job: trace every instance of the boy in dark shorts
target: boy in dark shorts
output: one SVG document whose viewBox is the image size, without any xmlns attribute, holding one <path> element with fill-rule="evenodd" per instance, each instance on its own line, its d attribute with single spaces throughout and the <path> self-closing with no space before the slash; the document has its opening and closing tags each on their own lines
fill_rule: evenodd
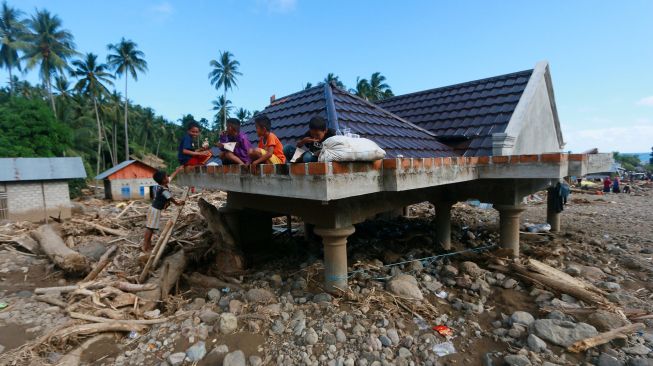
<svg viewBox="0 0 653 366">
<path fill-rule="evenodd" d="M 168 207 L 170 202 L 171 202 L 178 206 L 184 204 L 184 201 L 180 201 L 173 198 L 171 193 L 168 188 L 169 178 L 165 172 L 161 171 L 154 172 L 153 178 L 158 185 L 155 188 L 155 193 L 150 210 L 148 212 L 145 227 L 146 227 L 142 249 L 142 251 L 146 253 L 152 250 L 151 241 L 154 231 L 160 229 L 160 222 L 161 212 Z"/>
<path fill-rule="evenodd" d="M 317 162 L 322 148 L 322 143 L 328 138 L 336 135 L 335 130 L 327 128 L 327 123 L 321 116 L 314 116 L 309 122 L 309 129 L 299 141 L 297 141 L 296 146 L 288 145 L 284 147 L 284 154 L 286 157 L 287 161 L 291 161 L 298 147 L 306 151 L 294 162 L 299 163 Z"/>
</svg>

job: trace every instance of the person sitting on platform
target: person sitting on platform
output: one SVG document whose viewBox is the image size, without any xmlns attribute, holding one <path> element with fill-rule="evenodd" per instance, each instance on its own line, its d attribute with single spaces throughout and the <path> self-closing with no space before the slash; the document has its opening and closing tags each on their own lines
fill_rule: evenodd
<svg viewBox="0 0 653 366">
<path fill-rule="evenodd" d="M 188 124 L 186 135 L 185 133 L 181 140 L 178 149 L 178 159 L 180 166 L 169 176 L 171 181 L 185 166 L 199 166 L 204 165 L 211 159 L 211 153 L 208 148 L 202 147 L 196 150 L 193 141 L 195 139 L 200 135 L 200 126 L 197 122 L 193 121 Z"/>
<path fill-rule="evenodd" d="M 327 124 L 323 117 L 315 116 L 309 122 L 309 129 L 297 143 L 295 146 L 287 145 L 284 149 L 284 154 L 287 160 L 291 161 L 298 147 L 306 151 L 294 162 L 299 163 L 317 162 L 321 151 L 323 142 L 328 138 L 336 135 L 335 130 L 327 128 Z"/>
<path fill-rule="evenodd" d="M 219 142 L 215 145 L 222 150 L 218 154 L 224 165 L 232 164 L 245 165 L 251 163 L 248 152 L 251 148 L 251 145 L 246 135 L 240 131 L 241 123 L 239 119 L 233 118 L 229 118 L 226 122 L 226 131 L 221 134 Z M 232 149 L 225 148 L 225 144 L 229 143 L 235 143 Z"/>
<path fill-rule="evenodd" d="M 255 166 L 259 164 L 284 164 L 286 161 L 283 151 L 283 146 L 281 142 L 274 133 L 271 132 L 271 121 L 266 115 L 260 115 L 255 118 L 255 122 L 256 132 L 259 138 L 258 148 L 251 148 L 249 151 L 249 156 L 252 161 L 250 165 Z"/>
</svg>

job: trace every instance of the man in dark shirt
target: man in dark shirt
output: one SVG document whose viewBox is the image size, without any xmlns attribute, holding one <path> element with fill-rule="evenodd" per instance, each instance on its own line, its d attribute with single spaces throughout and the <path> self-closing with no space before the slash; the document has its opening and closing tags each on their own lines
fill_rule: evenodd
<svg viewBox="0 0 653 366">
<path fill-rule="evenodd" d="M 211 153 L 208 149 L 203 147 L 198 149 L 196 149 L 193 143 L 193 139 L 197 138 L 200 134 L 200 126 L 197 122 L 193 121 L 188 124 L 187 132 L 181 139 L 178 149 L 178 159 L 180 166 L 170 175 L 169 179 L 171 180 L 186 166 L 192 166 L 205 165 L 211 158 Z"/>
<path fill-rule="evenodd" d="M 300 163 L 317 162 L 321 151 L 323 142 L 330 137 L 335 136 L 335 130 L 327 128 L 327 123 L 321 116 L 314 116 L 309 122 L 309 129 L 299 141 L 297 141 L 296 145 L 287 145 L 284 149 L 284 153 L 287 161 L 292 162 Z M 291 161 L 298 147 L 306 151 L 295 161 Z"/>
</svg>

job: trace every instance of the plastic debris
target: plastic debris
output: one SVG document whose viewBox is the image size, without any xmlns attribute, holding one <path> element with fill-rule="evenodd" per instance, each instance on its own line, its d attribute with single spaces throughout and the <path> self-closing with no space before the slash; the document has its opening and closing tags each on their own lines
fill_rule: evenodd
<svg viewBox="0 0 653 366">
<path fill-rule="evenodd" d="M 228 293 L 230 292 L 230 288 L 228 287 L 226 287 L 221 290 L 223 293 Z"/>
<path fill-rule="evenodd" d="M 443 325 L 438 325 L 433 327 L 433 330 L 437 331 L 440 335 L 447 337 L 448 336 L 452 336 L 453 334 L 453 330 L 447 326 Z"/>
<path fill-rule="evenodd" d="M 192 362 L 197 362 L 203 359 L 206 354 L 206 349 L 204 341 L 200 341 L 195 344 L 186 350 L 186 355 L 188 359 Z"/>
<path fill-rule="evenodd" d="M 456 351 L 454 346 L 452 342 L 448 341 L 447 342 L 439 343 L 434 345 L 432 349 L 435 354 L 440 357 L 456 353 Z"/>
<path fill-rule="evenodd" d="M 425 330 L 429 328 L 429 327 L 425 320 L 421 318 L 415 317 L 413 320 L 420 330 Z"/>
<path fill-rule="evenodd" d="M 439 298 L 446 299 L 448 295 L 448 293 L 446 291 L 442 290 L 438 292 L 435 295 Z"/>
<path fill-rule="evenodd" d="M 135 339 L 139 337 L 140 336 L 138 332 L 134 331 L 131 331 L 128 336 L 131 339 Z"/>
<path fill-rule="evenodd" d="M 8 307 L 8 304 L 4 302 L 0 302 L 0 310 L 3 310 Z"/>
<path fill-rule="evenodd" d="M 547 223 L 543 224 L 537 224 L 527 223 L 523 226 L 525 226 L 526 230 L 527 231 L 531 233 L 540 233 L 549 232 L 551 229 L 551 225 Z"/>
</svg>

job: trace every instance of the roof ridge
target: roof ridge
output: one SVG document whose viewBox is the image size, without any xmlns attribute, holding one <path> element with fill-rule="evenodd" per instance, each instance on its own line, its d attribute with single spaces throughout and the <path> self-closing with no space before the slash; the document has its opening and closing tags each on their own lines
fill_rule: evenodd
<svg viewBox="0 0 653 366">
<path fill-rule="evenodd" d="M 486 82 L 496 79 L 504 78 L 526 73 L 528 72 L 532 73 L 535 69 L 527 69 L 516 72 L 480 79 L 454 84 L 419 91 L 398 95 L 378 101 L 374 104 L 378 103 L 381 104 L 401 98 L 410 96 L 452 88 L 459 87 L 469 84 L 477 83 Z"/>
</svg>

